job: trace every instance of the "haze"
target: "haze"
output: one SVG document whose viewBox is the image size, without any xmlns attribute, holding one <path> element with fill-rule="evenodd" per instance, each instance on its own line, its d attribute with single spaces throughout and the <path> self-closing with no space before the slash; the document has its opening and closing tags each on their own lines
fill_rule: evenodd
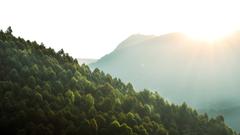
<svg viewBox="0 0 240 135">
<path fill-rule="evenodd" d="M 110 0 L 70 0 L 50 0 L 41 0 L 37 1 L 29 0 L 1 0 L 0 17 L 1 15 L 0 24 L 1 28 L 6 29 L 10 24 L 14 31 L 13 35 L 25 37 L 27 39 L 35 40 L 40 43 L 41 41 L 47 46 L 58 50 L 62 48 L 71 55 L 76 58 L 99 58 L 113 50 L 119 43 L 130 35 L 138 33 L 145 34 L 153 34 L 158 35 L 173 32 L 182 32 L 187 33 L 193 36 L 204 37 L 204 35 L 208 37 L 214 38 L 222 36 L 232 31 L 238 30 L 240 25 L 240 19 L 238 14 L 240 13 L 239 2 L 237 1 L 224 0 L 220 1 L 214 0 L 199 0 L 201 1 L 187 0 L 180 1 L 178 0 L 140 0 L 122 0 L 118 1 Z"/>
</svg>

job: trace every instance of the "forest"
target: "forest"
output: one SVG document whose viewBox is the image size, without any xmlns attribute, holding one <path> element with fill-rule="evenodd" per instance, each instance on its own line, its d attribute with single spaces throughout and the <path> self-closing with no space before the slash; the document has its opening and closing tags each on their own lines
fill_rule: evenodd
<svg viewBox="0 0 240 135">
<path fill-rule="evenodd" d="M 141 90 L 135 90 L 131 83 L 124 84 L 119 78 L 114 78 L 109 74 L 107 74 L 97 68 L 92 70 L 85 64 L 79 65 L 78 62 L 62 49 L 56 52 L 54 49 L 45 47 L 43 43 L 40 44 L 35 41 L 30 41 L 13 35 L 10 26 L 6 31 L 0 30 L 0 133 L 4 135 L 236 135 L 238 134 L 226 125 L 223 116 L 219 116 L 212 118 L 205 114 L 201 114 L 184 103 L 180 105 L 173 104 L 161 97 L 159 93 L 147 89 Z"/>
</svg>

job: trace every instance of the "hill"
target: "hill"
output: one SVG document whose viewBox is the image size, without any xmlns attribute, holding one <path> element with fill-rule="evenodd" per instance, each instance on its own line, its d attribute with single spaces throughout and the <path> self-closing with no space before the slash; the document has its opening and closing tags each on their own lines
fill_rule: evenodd
<svg viewBox="0 0 240 135">
<path fill-rule="evenodd" d="M 88 64 L 86 65 L 93 63 L 97 61 L 97 59 L 89 59 L 83 58 L 79 58 L 77 59 L 79 64 L 81 65 L 82 64 Z"/>
<path fill-rule="evenodd" d="M 238 59 L 240 52 L 240 33 L 236 32 L 235 34 L 215 42 L 206 42 L 191 39 L 185 35 L 180 33 L 174 33 L 158 36 L 132 35 L 124 41 L 111 53 L 103 57 L 95 63 L 91 64 L 90 67 L 95 68 L 99 68 L 105 72 L 118 77 L 126 82 L 130 81 L 137 89 L 141 89 L 145 88 L 157 90 L 163 96 L 175 103 L 181 104 L 183 101 L 198 109 L 210 112 L 209 110 L 213 108 L 219 110 L 215 115 L 222 114 L 228 118 L 233 117 L 221 111 L 227 108 L 237 108 L 231 111 L 233 111 L 240 107 L 240 100 L 238 96 L 240 93 L 240 82 L 239 84 L 240 76 L 239 71 L 240 63 Z M 232 119 L 227 119 L 228 123 L 233 127 L 240 130 L 240 120 L 236 124 L 236 120 Z M 239 117 L 239 115 L 234 115 L 235 118 Z"/>
<path fill-rule="evenodd" d="M 45 48 L 43 44 L 40 45 L 34 41 L 25 40 L 21 37 L 13 37 L 11 27 L 6 32 L 0 31 L 0 128 L 0 133 L 6 135 L 74 135 L 78 134 L 89 135 L 187 135 L 237 135 L 230 128 L 225 125 L 223 117 L 209 118 L 207 114 L 201 115 L 186 105 L 187 104 L 177 105 L 171 104 L 165 101 L 158 93 L 154 93 L 147 90 L 136 92 L 130 83 L 124 84 L 120 79 L 114 78 L 110 75 L 103 72 L 98 69 L 91 71 L 87 65 L 79 65 L 76 59 L 74 59 L 62 50 L 56 52 L 50 48 Z"/>
</svg>

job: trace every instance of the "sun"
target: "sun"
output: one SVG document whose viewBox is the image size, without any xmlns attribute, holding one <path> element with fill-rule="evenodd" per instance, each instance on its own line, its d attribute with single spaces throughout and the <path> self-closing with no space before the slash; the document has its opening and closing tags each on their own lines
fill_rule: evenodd
<svg viewBox="0 0 240 135">
<path fill-rule="evenodd" d="M 220 40 L 228 36 L 231 32 L 226 31 L 222 32 L 218 31 L 192 31 L 190 32 L 186 32 L 187 35 L 191 38 L 195 40 L 201 40 L 211 42 Z"/>
<path fill-rule="evenodd" d="M 194 40 L 199 40 L 209 42 L 213 42 L 218 41 L 225 38 L 230 35 L 233 31 L 230 29 L 218 28 L 214 29 L 211 27 L 208 28 L 204 27 L 206 28 L 195 29 L 191 29 L 187 30 L 184 32 L 182 33 L 184 33 L 189 37 Z"/>
</svg>

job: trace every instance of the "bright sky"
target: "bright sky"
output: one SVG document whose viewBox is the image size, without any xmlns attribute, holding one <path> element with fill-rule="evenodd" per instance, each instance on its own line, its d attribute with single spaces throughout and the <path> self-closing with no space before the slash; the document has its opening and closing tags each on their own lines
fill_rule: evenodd
<svg viewBox="0 0 240 135">
<path fill-rule="evenodd" d="M 158 35 L 171 32 L 184 32 L 194 36 L 216 37 L 235 30 L 240 30 L 240 7 L 240 2 L 231 0 L 151 0 L 0 0 L 1 5 L 0 10 L 0 29 L 4 30 L 11 25 L 15 35 L 20 36 L 26 39 L 35 40 L 40 43 L 43 42 L 47 47 L 51 47 L 57 50 L 62 48 L 72 56 L 76 58 L 99 58 L 106 54 L 111 52 L 120 42 L 132 34 L 140 33 L 143 34 L 154 34 Z"/>
</svg>

